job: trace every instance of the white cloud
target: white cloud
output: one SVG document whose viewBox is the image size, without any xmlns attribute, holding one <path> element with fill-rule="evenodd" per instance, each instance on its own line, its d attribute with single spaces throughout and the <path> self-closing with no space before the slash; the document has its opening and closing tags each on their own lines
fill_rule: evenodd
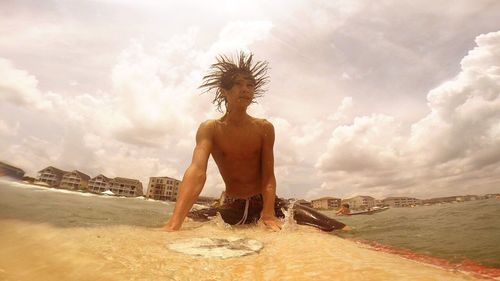
<svg viewBox="0 0 500 281">
<path fill-rule="evenodd" d="M 19 131 L 20 125 L 20 123 L 18 122 L 13 126 L 11 126 L 6 122 L 5 121 L 0 119 L 0 136 L 3 137 L 13 137 L 17 136 Z"/>
<path fill-rule="evenodd" d="M 250 112 L 273 122 L 276 130 L 275 158 L 279 194 L 300 197 L 307 193 L 314 196 L 365 193 L 373 195 L 402 194 L 443 194 L 471 190 L 491 190 L 498 181 L 498 137 L 500 130 L 498 119 L 498 35 L 494 33 L 477 37 L 478 46 L 463 59 L 461 71 L 458 62 L 472 46 L 474 36 L 495 29 L 500 3 L 459 1 L 450 9 L 448 2 L 425 1 L 416 3 L 387 1 L 375 4 L 364 1 L 320 1 L 313 5 L 308 1 L 251 1 L 196 3 L 198 9 L 192 10 L 193 2 L 113 1 L 54 1 L 35 6 L 19 2 L 0 3 L 7 16 L 0 18 L 0 51 L 5 59 L 0 59 L 0 124 L 1 143 L 10 157 L 29 172 L 38 170 L 40 165 L 56 164 L 65 169 L 78 168 L 90 174 L 103 171 L 110 175 L 128 175 L 138 177 L 166 172 L 179 178 L 190 160 L 197 123 L 207 118 L 220 117 L 211 104 L 211 94 L 200 95 L 197 86 L 215 55 L 221 52 L 232 54 L 238 50 L 252 50 L 258 60 L 267 59 L 271 64 L 269 92 Z M 205 192 L 217 195 L 224 185 L 212 161 Z M 319 178 L 315 166 L 323 172 Z M 436 88 L 445 79 L 449 81 Z"/>
<path fill-rule="evenodd" d="M 0 57 L 0 101 L 3 102 L 11 103 L 22 106 L 28 106 L 37 109 L 49 109 L 52 105 L 43 98 L 42 94 L 38 89 L 38 82 L 36 78 L 25 71 L 17 68 L 8 60 Z"/>
<path fill-rule="evenodd" d="M 305 124 L 301 126 L 299 132 L 295 134 L 291 137 L 291 140 L 298 148 L 311 145 L 317 142 L 322 135 L 324 131 L 324 125 L 321 121 L 312 119 Z"/>
<path fill-rule="evenodd" d="M 330 121 L 337 122 L 342 123 L 340 122 L 345 122 L 348 118 L 350 114 L 350 112 L 353 106 L 353 98 L 351 97 L 344 97 L 342 100 L 340 105 L 334 113 L 333 115 L 330 115 L 326 118 Z"/>
<path fill-rule="evenodd" d="M 191 116 L 184 112 L 192 112 L 191 106 L 197 97 L 194 90 L 191 72 L 198 70 L 198 66 L 193 65 L 193 56 L 179 50 L 162 48 L 155 53 L 146 53 L 140 43 L 134 42 L 131 47 L 121 53 L 118 64 L 113 68 L 112 76 L 115 107 L 110 110 L 116 121 L 111 129 L 117 137 L 123 141 L 143 145 L 162 145 L 172 135 L 186 134 L 194 125 L 195 113 Z M 177 64 L 171 61 L 178 55 L 183 56 L 185 60 Z"/>
<path fill-rule="evenodd" d="M 2 101 L 21 108 L 28 108 L 34 116 L 43 114 L 45 118 L 61 123 L 64 131 L 59 133 L 58 143 L 52 143 L 43 136 L 24 139 L 22 143 L 9 146 L 4 156 L 15 159 L 18 165 L 26 167 L 28 171 L 35 172 L 48 165 L 55 165 L 62 169 L 78 169 L 93 176 L 102 173 L 108 176 L 123 176 L 139 178 L 145 186 L 149 176 L 165 175 L 180 178 L 191 156 L 197 124 L 207 116 L 213 116 L 215 111 L 209 94 L 201 96 L 197 88 L 207 64 L 213 62 L 213 52 L 238 46 L 245 51 L 248 45 L 265 37 L 270 27 L 267 22 L 229 23 L 221 32 L 219 39 L 206 51 L 198 49 L 194 46 L 198 32 L 196 28 L 191 29 L 185 34 L 173 36 L 170 41 L 150 46 L 134 39 L 129 46 L 120 53 L 111 73 L 111 92 L 98 91 L 93 94 L 64 95 L 49 91 L 43 92 L 39 89 L 36 77 L 23 70 L 15 68 L 6 60 L 0 61 L 0 72 L 9 79 L 3 82 Z M 223 183 L 215 167 L 208 170 L 209 177 L 204 193 L 214 195 L 219 194 Z M 6 126 L 0 126 L 3 131 L 13 131 Z M 243 34 L 237 39 L 230 34 Z M 37 166 L 28 163 L 34 159 Z M 51 105 L 50 110 L 42 105 Z"/>
<path fill-rule="evenodd" d="M 419 150 L 419 158 L 422 163 L 432 164 L 443 163 L 457 159 L 468 159 L 489 149 L 500 145 L 500 136 L 497 129 L 500 121 L 500 31 L 479 36 L 476 40 L 477 45 L 462 61 L 462 71 L 453 79 L 429 92 L 428 101 L 431 113 L 420 121 L 412 125 L 412 133 L 410 142 L 415 152 Z"/>
<path fill-rule="evenodd" d="M 271 118 L 270 120 L 273 124 L 275 128 L 275 146 L 277 151 L 275 153 L 275 164 L 277 167 L 282 166 L 286 166 L 291 165 L 297 163 L 297 152 L 289 142 L 291 137 L 290 133 L 292 129 L 292 125 L 286 120 L 281 118 Z"/>
<path fill-rule="evenodd" d="M 249 22 L 245 21 L 237 21 L 229 23 L 220 31 L 218 42 L 212 45 L 209 53 L 214 56 L 217 54 L 231 52 L 235 52 L 235 50 L 249 51 L 248 47 L 255 42 L 262 40 L 269 36 L 273 25 L 270 21 L 253 21 Z"/>
<path fill-rule="evenodd" d="M 500 31 L 478 36 L 476 40 L 477 45 L 462 61 L 462 70 L 457 76 L 429 92 L 427 99 L 430 113 L 412 125 L 408 134 L 394 118 L 388 116 L 376 115 L 355 118 L 353 124 L 336 127 L 330 138 L 327 149 L 318 160 L 317 165 L 326 180 L 321 187 L 311 191 L 308 195 L 316 195 L 327 190 L 346 195 L 361 194 L 365 192 L 381 195 L 406 193 L 419 195 L 430 194 L 448 194 L 454 190 L 468 190 L 473 187 L 478 189 L 473 192 L 492 190 L 500 180 L 498 175 L 500 156 Z"/>
<path fill-rule="evenodd" d="M 356 117 L 352 125 L 337 127 L 333 132 L 328 144 L 326 152 L 320 157 L 317 165 L 320 170 L 327 173 L 330 171 L 339 171 L 354 172 L 376 170 L 392 168 L 397 160 L 401 144 L 401 140 L 398 136 L 398 125 L 392 117 L 381 115 L 376 115 L 368 117 Z"/>
<path fill-rule="evenodd" d="M 53 143 L 31 136 L 22 139 L 13 144 L 7 145 L 2 153 L 2 157 L 8 160 L 13 164 L 21 168 L 32 175 L 36 176 L 36 172 L 45 167 L 40 167 L 40 165 L 52 165 L 58 161 L 60 152 L 58 150 L 59 143 Z"/>
</svg>

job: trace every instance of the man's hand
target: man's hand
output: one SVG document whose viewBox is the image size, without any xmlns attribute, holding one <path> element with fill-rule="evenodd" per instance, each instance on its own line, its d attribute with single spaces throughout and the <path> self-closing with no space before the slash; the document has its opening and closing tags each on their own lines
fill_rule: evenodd
<svg viewBox="0 0 500 281">
<path fill-rule="evenodd" d="M 279 220 L 274 216 L 262 216 L 260 220 L 264 225 L 274 231 L 280 231 L 283 225 L 281 221 Z"/>
<path fill-rule="evenodd" d="M 181 228 L 181 224 L 174 223 L 172 220 L 169 220 L 161 229 L 168 232 L 176 231 L 180 229 Z"/>
</svg>

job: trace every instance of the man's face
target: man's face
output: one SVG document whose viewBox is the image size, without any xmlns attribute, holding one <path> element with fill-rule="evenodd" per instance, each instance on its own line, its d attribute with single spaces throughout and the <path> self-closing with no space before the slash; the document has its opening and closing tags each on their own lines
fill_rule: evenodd
<svg viewBox="0 0 500 281">
<path fill-rule="evenodd" d="M 255 83 L 251 76 L 239 74 L 234 78 L 232 88 L 228 90 L 224 90 L 225 96 L 228 103 L 232 106 L 246 106 L 250 105 L 253 100 L 254 95 L 255 91 Z"/>
</svg>

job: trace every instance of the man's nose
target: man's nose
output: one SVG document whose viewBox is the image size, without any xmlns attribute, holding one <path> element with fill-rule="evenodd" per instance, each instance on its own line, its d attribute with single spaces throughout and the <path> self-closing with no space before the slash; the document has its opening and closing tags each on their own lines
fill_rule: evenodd
<svg viewBox="0 0 500 281">
<path fill-rule="evenodd" d="M 248 92 L 250 92 L 252 90 L 252 86 L 250 85 L 246 85 L 245 87 L 244 85 L 244 90 Z"/>
</svg>

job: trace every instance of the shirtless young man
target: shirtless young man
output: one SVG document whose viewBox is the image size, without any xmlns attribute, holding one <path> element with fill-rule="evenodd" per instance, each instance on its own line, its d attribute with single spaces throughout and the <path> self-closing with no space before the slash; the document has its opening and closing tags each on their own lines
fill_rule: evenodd
<svg viewBox="0 0 500 281">
<path fill-rule="evenodd" d="M 350 205 L 346 203 L 345 203 L 343 204 L 342 204 L 340 209 L 335 213 L 338 215 L 346 215 L 350 214 Z"/>
<path fill-rule="evenodd" d="M 218 109 L 222 112 L 221 105 L 225 106 L 226 112 L 220 119 L 204 121 L 199 127 L 196 136 L 196 143 L 191 164 L 186 171 L 180 186 L 176 205 L 172 216 L 163 228 L 169 231 L 180 229 L 184 220 L 187 216 L 197 220 L 205 220 L 219 213 L 225 221 L 231 224 L 240 224 L 260 221 L 265 225 L 273 230 L 277 231 L 281 229 L 282 223 L 276 216 L 283 217 L 282 208 L 288 208 L 288 202 L 276 198 L 276 180 L 274 172 L 274 162 L 273 149 L 275 137 L 273 124 L 264 119 L 254 118 L 247 113 L 248 106 L 253 103 L 255 98 L 262 96 L 264 84 L 268 81 L 267 70 L 267 62 L 258 62 L 253 65 L 253 54 L 240 53 L 236 62 L 225 56 L 219 56 L 216 63 L 211 66 L 211 72 L 204 77 L 204 82 L 200 87 L 208 91 L 215 90 L 215 98 L 213 102 L 218 105 Z M 203 188 L 206 178 L 207 163 L 210 154 L 215 161 L 226 186 L 226 197 L 233 199 L 227 204 L 221 202 L 222 206 L 218 207 L 189 212 Z M 340 223 L 336 224 L 329 222 L 322 229 L 329 230 L 341 228 L 346 225 Z M 306 217 L 304 224 L 317 225 L 306 221 L 308 214 L 301 214 Z"/>
</svg>

